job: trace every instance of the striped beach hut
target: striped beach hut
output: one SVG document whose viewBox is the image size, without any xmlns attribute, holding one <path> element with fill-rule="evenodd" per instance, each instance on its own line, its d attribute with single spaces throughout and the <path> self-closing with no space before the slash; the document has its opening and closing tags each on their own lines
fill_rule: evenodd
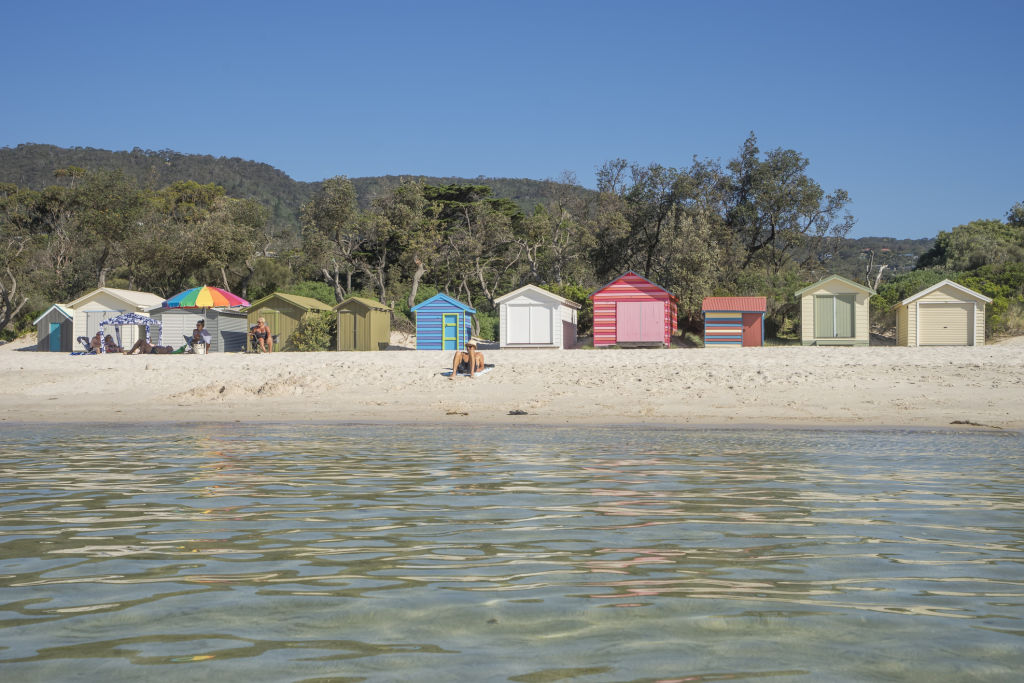
<svg viewBox="0 0 1024 683">
<path fill-rule="evenodd" d="M 702 311 L 704 318 L 704 342 L 706 347 L 715 346 L 742 346 L 747 347 L 762 346 L 764 341 L 764 318 L 766 311 L 766 297 L 705 297 L 702 304 Z"/>
<path fill-rule="evenodd" d="M 897 344 L 904 346 L 932 346 L 945 345 L 978 346 L 985 344 L 985 306 L 991 299 L 973 290 L 946 279 L 911 296 L 899 303 L 897 309 Z"/>
<path fill-rule="evenodd" d="M 460 350 L 471 336 L 472 316 L 476 313 L 474 309 L 459 301 L 442 293 L 438 293 L 410 309 L 416 316 L 416 349 L 421 350 Z"/>
<path fill-rule="evenodd" d="M 678 298 L 663 288 L 630 271 L 590 294 L 594 310 L 593 315 L 594 347 L 626 344 L 632 346 L 651 345 L 661 345 L 668 347 L 677 324 Z"/>
</svg>

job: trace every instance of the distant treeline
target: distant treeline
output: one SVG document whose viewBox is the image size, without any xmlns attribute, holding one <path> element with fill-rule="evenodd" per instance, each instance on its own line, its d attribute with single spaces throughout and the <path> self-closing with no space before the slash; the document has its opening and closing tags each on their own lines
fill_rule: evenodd
<svg viewBox="0 0 1024 683">
<path fill-rule="evenodd" d="M 731 161 L 696 160 L 684 168 L 611 160 L 598 169 L 597 191 L 582 188 L 571 175 L 554 181 L 385 177 L 350 179 L 340 176 L 317 183 L 299 183 L 265 163 L 143 150 L 125 152 L 29 145 L 0 149 L 0 326 L 10 336 L 50 303 L 67 301 L 99 285 L 133 288 L 168 296 L 195 284 L 219 284 L 252 300 L 275 290 L 306 294 L 333 303 L 356 293 L 394 303 L 400 320 L 415 303 L 441 290 L 477 307 L 480 335 L 495 336 L 494 298 L 530 281 L 586 304 L 589 291 L 630 269 L 680 295 L 681 326 L 697 329 L 701 299 L 706 295 L 757 294 L 769 296 L 768 334 L 794 336 L 797 314 L 793 291 L 832 271 L 880 288 L 879 305 L 901 284 L 934 276 L 975 277 L 969 285 L 989 295 L 998 286 L 1002 303 L 993 324 L 1009 330 L 1021 291 L 1012 274 L 1021 260 L 1019 205 L 1002 221 L 958 227 L 934 240 L 846 239 L 853 222 L 845 190 L 824 191 L 806 172 L 809 161 L 795 150 L 776 149 L 761 153 L 753 133 Z M 964 255 L 964 234 L 982 230 L 999 253 Z"/>
</svg>

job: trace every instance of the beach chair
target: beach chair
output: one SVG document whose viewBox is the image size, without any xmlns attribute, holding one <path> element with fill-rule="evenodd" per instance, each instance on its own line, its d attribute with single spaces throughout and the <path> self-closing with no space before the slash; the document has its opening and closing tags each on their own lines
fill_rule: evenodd
<svg viewBox="0 0 1024 683">
<path fill-rule="evenodd" d="M 96 350 L 92 349 L 90 338 L 85 336 L 78 336 L 77 340 L 83 348 L 83 350 L 73 352 L 72 355 L 90 355 L 98 353 Z"/>
</svg>

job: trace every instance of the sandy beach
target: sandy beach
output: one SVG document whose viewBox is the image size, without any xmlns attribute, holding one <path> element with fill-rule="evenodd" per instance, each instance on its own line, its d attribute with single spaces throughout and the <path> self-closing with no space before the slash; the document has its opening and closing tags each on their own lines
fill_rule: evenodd
<svg viewBox="0 0 1024 683">
<path fill-rule="evenodd" d="M 398 349 L 374 353 L 349 352 L 143 356 L 80 356 L 35 352 L 31 337 L 0 346 L 0 421 L 11 422 L 334 422 L 389 421 L 423 423 L 545 424 L 761 425 L 778 426 L 948 427 L 958 420 L 1005 429 L 1024 428 L 1024 336 L 977 348 L 868 348 L 774 347 L 741 349 L 515 350 L 482 349 L 496 369 L 480 377 L 449 380 L 439 374 L 451 365 L 451 353 Z"/>
</svg>

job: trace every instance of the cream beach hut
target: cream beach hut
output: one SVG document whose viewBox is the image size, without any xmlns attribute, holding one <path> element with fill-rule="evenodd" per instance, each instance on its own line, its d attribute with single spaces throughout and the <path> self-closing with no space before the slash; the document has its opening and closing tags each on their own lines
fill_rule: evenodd
<svg viewBox="0 0 1024 683">
<path fill-rule="evenodd" d="M 903 300 L 897 305 L 897 344 L 904 346 L 923 346 L 946 345 L 979 346 L 985 343 L 985 304 L 991 303 L 991 299 L 973 290 L 946 279 Z"/>
<path fill-rule="evenodd" d="M 145 315 L 151 309 L 161 306 L 164 298 L 155 294 L 130 290 L 104 287 L 95 290 L 69 303 L 65 306 L 74 311 L 73 338 L 84 336 L 90 338 L 99 331 L 100 322 L 124 313 L 139 313 Z M 121 329 L 122 345 L 128 348 L 139 339 L 139 328 L 135 326 Z"/>
<path fill-rule="evenodd" d="M 500 348 L 540 348 L 569 349 L 576 347 L 579 304 L 534 285 L 530 284 L 495 299 L 495 304 L 499 305 L 499 330 Z"/>
<path fill-rule="evenodd" d="M 796 292 L 795 296 L 800 300 L 801 320 L 801 344 L 806 345 L 828 345 L 865 346 L 869 344 L 869 301 L 875 290 L 837 275 L 832 275 Z"/>
</svg>

